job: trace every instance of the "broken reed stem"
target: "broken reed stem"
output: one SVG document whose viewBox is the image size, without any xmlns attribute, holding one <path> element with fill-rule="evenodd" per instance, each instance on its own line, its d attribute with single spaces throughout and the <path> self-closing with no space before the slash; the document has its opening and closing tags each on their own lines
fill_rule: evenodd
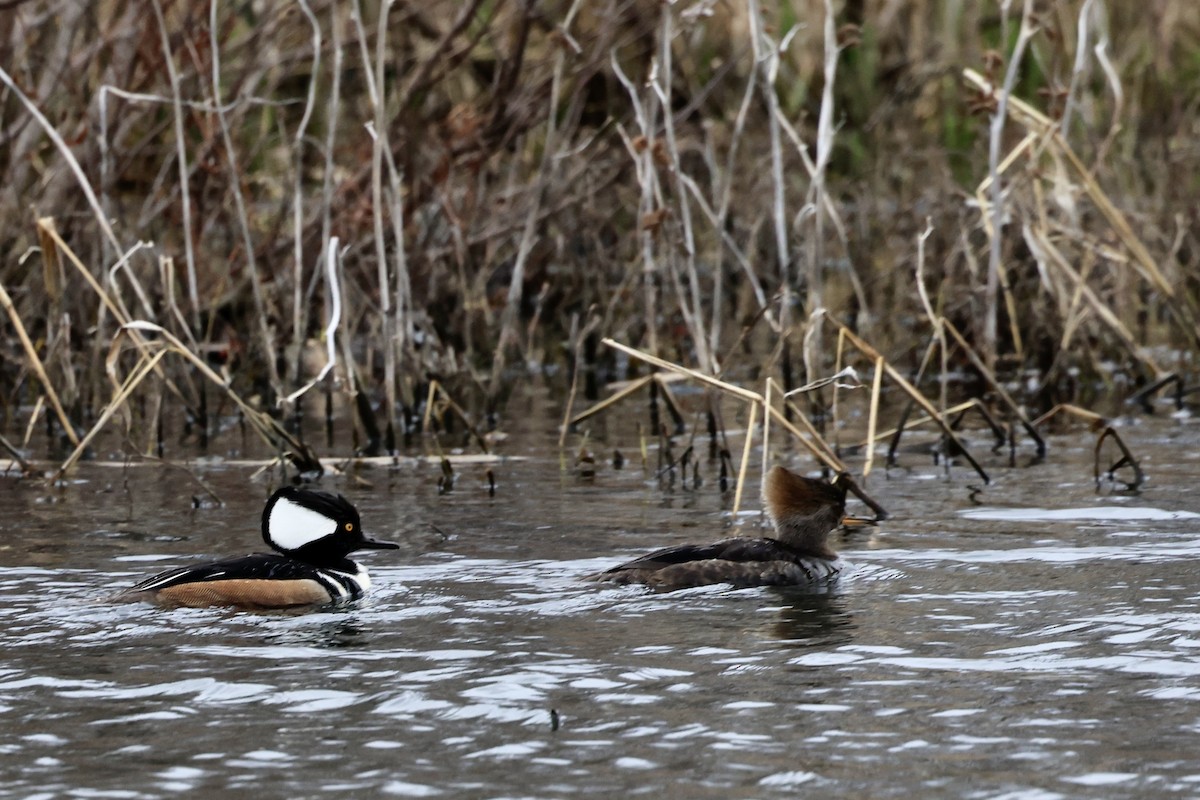
<svg viewBox="0 0 1200 800">
<path fill-rule="evenodd" d="M 33 466 L 27 461 L 26 461 L 18 449 L 4 436 L 0 434 L 0 448 L 8 452 L 11 457 L 18 465 L 22 473 L 27 475 L 33 473 Z"/>
<path fill-rule="evenodd" d="M 1028 418 L 1020 407 L 1004 388 L 969 345 L 961 334 L 950 321 L 944 320 L 944 326 L 967 355 L 970 361 L 981 371 L 982 375 L 999 397 L 1034 440 L 1037 448 L 1038 457 L 1044 457 L 1046 450 L 1045 441 L 1030 422 Z"/>
<path fill-rule="evenodd" d="M 459 418 L 466 427 L 470 435 L 474 437 L 485 454 L 490 454 L 490 450 L 484 438 L 477 430 L 464 410 L 452 398 L 438 380 L 434 379 L 430 381 L 426 402 L 426 411 L 423 421 L 423 433 L 430 432 L 435 397 L 440 396 L 446 404 Z M 440 442 L 438 445 L 440 453 Z"/>
<path fill-rule="evenodd" d="M 913 420 L 909 420 L 897 427 L 876 433 L 873 440 L 865 439 L 859 444 L 864 447 L 868 446 L 874 441 L 878 441 L 889 438 L 904 430 L 910 430 L 926 423 L 936 421 L 931 417 L 926 415 Z M 979 402 L 975 397 L 954 406 L 947 408 L 941 416 L 946 419 L 955 414 L 968 410 Z"/>
<path fill-rule="evenodd" d="M 793 403 L 787 402 L 805 426 L 807 434 L 794 424 L 781 412 L 772 407 L 771 414 L 775 420 L 779 424 L 790 433 L 823 465 L 836 473 L 848 472 L 845 466 L 807 419 Z"/>
<path fill-rule="evenodd" d="M 684 375 L 734 395 L 744 400 L 761 404 L 763 400 L 762 395 L 697 371 L 673 363 L 620 343 L 606 336 L 601 343 L 660 368 Z"/>
<path fill-rule="evenodd" d="M 5 287 L 0 283 L 0 303 L 7 313 L 20 340 L 27 357 L 30 368 L 42 385 L 43 391 L 60 422 L 65 434 L 73 444 L 78 445 L 79 439 L 71 423 L 47 374 L 35 347 L 30 339 L 25 327 Z"/>
<path fill-rule="evenodd" d="M 923 394 L 888 363 L 878 351 L 851 331 L 843 323 L 829 315 L 825 315 L 831 322 L 845 332 L 848 341 L 867 357 L 881 362 L 889 377 L 923 409 L 928 415 L 934 419 L 945 434 L 955 445 L 985 483 L 991 483 L 988 475 L 970 453 L 964 444 Z"/>
<path fill-rule="evenodd" d="M 29 421 L 26 427 L 22 441 L 22 448 L 28 448 L 29 444 L 32 439 L 37 423 L 45 409 L 45 394 L 38 394 L 34 407 L 30 415 Z"/>
<path fill-rule="evenodd" d="M 567 422 L 567 426 L 573 426 L 608 408 L 640 390 L 651 381 L 655 379 L 653 374 L 638 378 L 611 396 L 571 418 Z"/>
<path fill-rule="evenodd" d="M 113 397 L 95 423 L 82 440 L 76 443 L 76 448 L 52 476 L 50 483 L 58 481 L 78 460 L 91 442 L 101 431 L 112 417 L 126 402 L 133 392 L 169 352 L 165 348 L 152 355 L 145 354 L 140 357 L 138 364 L 122 383 L 116 382 L 115 363 L 119 351 L 114 347 L 110 352 L 106 366 L 114 388 Z"/>
<path fill-rule="evenodd" d="M 251 426 L 264 442 L 276 450 L 287 448 L 296 464 L 307 469 L 320 469 L 320 463 L 310 449 L 285 429 L 271 416 L 249 404 L 217 373 L 200 357 L 190 350 L 173 334 L 161 326 L 150 322 L 138 320 L 123 325 L 114 336 L 110 348 L 110 353 L 117 348 L 123 335 L 127 335 L 136 342 L 140 332 L 154 333 L 164 339 L 169 350 L 181 356 L 195 367 L 197 371 L 216 386 L 237 406 Z M 139 346 L 144 352 L 148 345 L 143 338 Z M 153 368 L 157 371 L 161 368 L 156 364 Z"/>
<path fill-rule="evenodd" d="M 1095 426 L 1106 423 L 1106 419 L 1101 415 L 1087 409 L 1068 403 L 1060 403 L 1031 422 L 1034 426 L 1039 427 L 1058 414 L 1065 413 L 1079 417 L 1087 421 L 1090 425 Z"/>
<path fill-rule="evenodd" d="M 1104 442 L 1109 437 L 1113 438 L 1123 455 L 1122 459 L 1109 466 L 1107 473 L 1115 478 L 1116 470 L 1127 464 L 1134 472 L 1134 483 L 1126 484 L 1129 490 L 1135 490 L 1145 482 L 1145 476 L 1137 460 L 1130 451 L 1117 431 L 1110 426 L 1106 426 L 1098 438 L 1094 450 L 1094 477 L 1098 487 L 1101 475 L 1099 460 Z"/>
</svg>

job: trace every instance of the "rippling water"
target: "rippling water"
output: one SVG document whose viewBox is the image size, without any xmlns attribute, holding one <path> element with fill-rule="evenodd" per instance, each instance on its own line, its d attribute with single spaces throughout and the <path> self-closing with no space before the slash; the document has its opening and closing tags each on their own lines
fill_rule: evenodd
<svg viewBox="0 0 1200 800">
<path fill-rule="evenodd" d="M 841 549 L 854 568 L 831 591 L 812 593 L 706 588 L 663 595 L 586 583 L 581 578 L 644 549 L 725 535 L 730 525 L 715 489 L 663 491 L 637 467 L 601 468 L 593 482 L 562 476 L 554 452 L 496 465 L 497 494 L 488 497 L 480 468 L 464 468 L 456 491 L 439 497 L 434 467 L 364 470 L 370 488 L 346 480 L 325 482 L 355 500 L 371 533 L 406 542 L 403 551 L 366 554 L 377 588 L 360 604 L 308 613 L 252 613 L 104 604 L 103 595 L 167 566 L 258 549 L 258 516 L 269 487 L 238 467 L 201 472 L 227 503 L 221 509 L 191 510 L 192 486 L 177 472 L 83 468 L 75 485 L 55 490 L 11 479 L 0 497 L 0 797 L 159 797 L 253 791 L 264 796 L 620 797 L 773 797 L 778 796 L 1036 798 L 1197 796 L 1200 791 L 1200 502 L 1194 493 L 1200 438 L 1182 422 L 1160 422 L 1126 433 L 1144 451 L 1151 482 L 1137 497 L 1094 491 L 1087 436 L 1053 444 L 1049 464 L 996 472 L 994 485 L 975 495 L 973 476 L 921 463 L 872 478 L 870 488 L 895 516 L 875 529 L 842 537 Z"/>
</svg>

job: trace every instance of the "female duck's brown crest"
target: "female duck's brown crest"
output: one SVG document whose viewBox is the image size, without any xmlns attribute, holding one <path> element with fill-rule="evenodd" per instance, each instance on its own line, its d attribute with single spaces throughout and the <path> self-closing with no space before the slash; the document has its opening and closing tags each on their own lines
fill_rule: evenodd
<svg viewBox="0 0 1200 800">
<path fill-rule="evenodd" d="M 822 558 L 833 559 L 837 557 L 826 541 L 827 535 L 839 525 L 845 513 L 845 486 L 837 479 L 832 483 L 799 475 L 777 465 L 767 475 L 763 490 L 763 498 L 766 509 L 774 525 L 779 539 L 797 549 Z"/>
</svg>

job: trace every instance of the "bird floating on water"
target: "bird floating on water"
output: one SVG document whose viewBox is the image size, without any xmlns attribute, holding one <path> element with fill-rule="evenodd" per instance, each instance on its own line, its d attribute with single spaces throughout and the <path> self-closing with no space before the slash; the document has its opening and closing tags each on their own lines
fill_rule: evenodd
<svg viewBox="0 0 1200 800">
<path fill-rule="evenodd" d="M 622 584 L 638 583 L 666 591 L 725 582 L 739 588 L 758 586 L 807 586 L 830 582 L 842 572 L 844 563 L 828 543 L 828 534 L 841 525 L 868 524 L 866 520 L 844 515 L 848 477 L 840 474 L 832 482 L 805 477 L 777 465 L 767 475 L 763 490 L 763 501 L 776 533 L 771 537 L 732 537 L 706 545 L 688 544 L 661 549 L 598 574 L 592 579 Z"/>
<path fill-rule="evenodd" d="M 167 607 L 229 606 L 258 609 L 321 605 L 361 598 L 371 584 L 366 568 L 348 557 L 350 553 L 364 548 L 397 549 L 396 543 L 377 540 L 364 534 L 357 509 L 341 495 L 288 486 L 275 492 L 264 507 L 261 524 L 263 540 L 276 552 L 256 554 L 170 570 L 143 581 L 115 596 L 116 601 L 149 601 Z"/>
</svg>

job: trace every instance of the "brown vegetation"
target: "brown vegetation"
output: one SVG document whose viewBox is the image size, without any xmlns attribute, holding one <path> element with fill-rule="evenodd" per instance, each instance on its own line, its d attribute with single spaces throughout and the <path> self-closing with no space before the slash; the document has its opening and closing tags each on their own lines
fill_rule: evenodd
<svg viewBox="0 0 1200 800">
<path fill-rule="evenodd" d="M 531 363 L 594 361 L 600 336 L 733 380 L 775 372 L 787 387 L 834 371 L 833 327 L 813 321 L 824 308 L 900 369 L 916 369 L 932 340 L 943 343 L 943 369 L 961 365 L 997 391 L 996 374 L 1025 374 L 1029 417 L 1063 402 L 1093 402 L 1191 369 L 1200 339 L 1198 240 L 1200 10 L 1183 3 L 778 0 L 481 2 L 372 3 L 312 0 L 283 3 L 163 0 L 17 0 L 0 12 L 0 196 L 6 296 L 3 427 L 17 432 L 18 408 L 47 400 L 78 427 L 88 427 L 131 373 L 158 376 L 141 413 L 153 422 L 165 403 L 179 403 L 205 431 L 212 383 L 226 381 L 253 405 L 286 419 L 326 365 L 354 402 L 361 449 L 391 448 L 416 425 L 433 376 L 475 412 L 502 413 L 508 378 Z M 122 339 L 136 355 L 108 354 L 120 326 L 135 319 L 155 323 L 217 371 L 158 355 L 152 328 L 134 328 Z M 264 418 L 264 437 L 286 434 Z"/>
</svg>

